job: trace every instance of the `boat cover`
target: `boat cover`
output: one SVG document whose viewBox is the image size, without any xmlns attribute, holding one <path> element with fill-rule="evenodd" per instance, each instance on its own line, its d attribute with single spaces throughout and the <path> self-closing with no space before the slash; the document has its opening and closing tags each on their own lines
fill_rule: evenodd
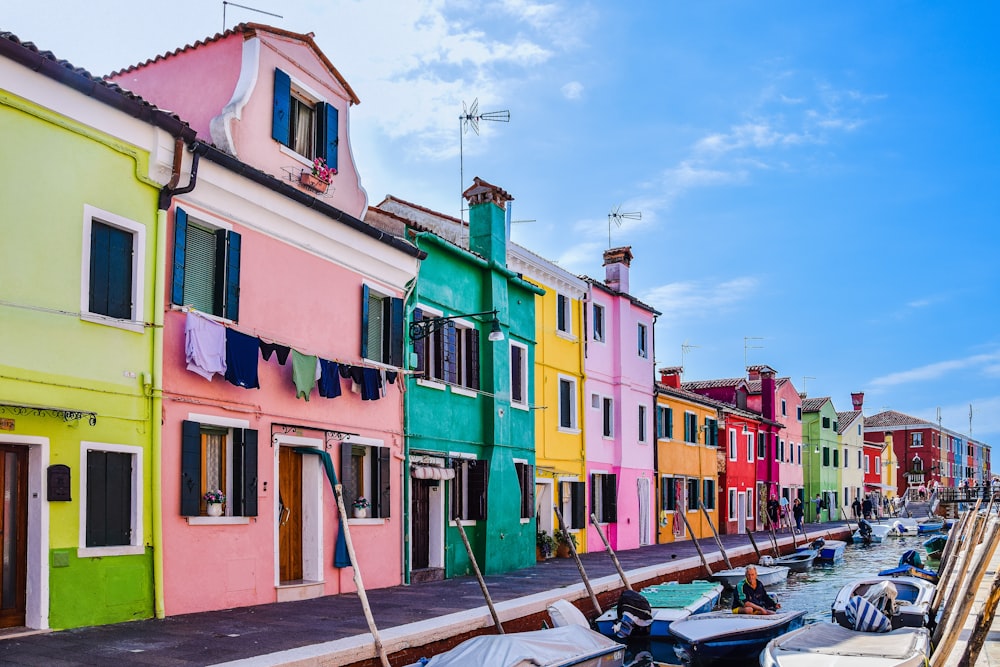
<svg viewBox="0 0 1000 667">
<path fill-rule="evenodd" d="M 699 580 L 686 584 L 670 584 L 650 586 L 642 589 L 641 593 L 649 602 L 652 608 L 683 608 L 694 603 L 702 603 L 706 598 L 717 597 L 721 595 L 722 587 L 720 583 Z"/>
<path fill-rule="evenodd" d="M 870 633 L 888 633 L 892 628 L 890 619 L 878 609 L 876 605 L 860 596 L 852 596 L 845 607 L 846 619 L 854 630 Z"/>
<path fill-rule="evenodd" d="M 805 615 L 806 611 L 790 611 L 767 615 L 734 614 L 728 610 L 694 615 L 670 625 L 670 633 L 692 643 L 705 642 L 720 636 L 731 636 L 755 632 L 772 627 L 790 623 L 796 619 Z"/>
<path fill-rule="evenodd" d="M 891 632 L 878 634 L 859 632 L 844 628 L 837 624 L 824 622 L 809 625 L 773 640 L 767 651 L 777 649 L 781 651 L 817 653 L 831 655 L 854 656 L 876 656 L 899 660 L 927 651 L 929 640 L 929 631 L 924 628 L 901 628 Z"/>
<path fill-rule="evenodd" d="M 564 627 L 499 635 L 484 635 L 475 637 L 460 644 L 446 653 L 435 656 L 426 662 L 425 667 L 537 667 L 573 664 L 573 659 L 599 655 L 625 649 L 622 645 L 588 628 L 577 626 Z"/>
</svg>

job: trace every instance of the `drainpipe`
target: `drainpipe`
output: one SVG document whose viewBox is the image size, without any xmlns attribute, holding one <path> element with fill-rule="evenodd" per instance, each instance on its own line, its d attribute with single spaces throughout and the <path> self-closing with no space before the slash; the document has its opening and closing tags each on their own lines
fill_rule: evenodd
<svg viewBox="0 0 1000 667">
<path fill-rule="evenodd" d="M 180 176 L 183 158 L 183 139 L 175 138 L 174 161 L 170 182 L 159 192 L 156 228 L 153 327 L 153 375 L 147 383 L 151 401 L 152 440 L 151 445 L 151 486 L 153 543 L 154 609 L 156 618 L 165 618 L 163 535 L 162 468 L 161 464 L 162 446 L 163 342 L 166 280 L 167 214 L 173 195 L 192 191 L 196 185 L 199 156 L 196 152 L 193 156 L 189 181 L 183 188 L 176 188 Z"/>
</svg>

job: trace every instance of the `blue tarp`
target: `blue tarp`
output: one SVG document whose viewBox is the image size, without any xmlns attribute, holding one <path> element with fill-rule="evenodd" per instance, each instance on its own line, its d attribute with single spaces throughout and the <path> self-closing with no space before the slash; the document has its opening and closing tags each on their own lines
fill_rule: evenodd
<svg viewBox="0 0 1000 667">
<path fill-rule="evenodd" d="M 345 568 L 353 565 L 348 552 L 344 533 L 345 527 L 337 505 L 336 510 L 338 518 L 338 529 L 335 547 L 334 562 L 334 567 Z M 327 451 L 312 448 L 296 447 L 294 451 L 301 454 L 309 454 L 318 456 L 322 462 L 336 500 L 336 488 L 338 481 L 331 457 Z"/>
</svg>

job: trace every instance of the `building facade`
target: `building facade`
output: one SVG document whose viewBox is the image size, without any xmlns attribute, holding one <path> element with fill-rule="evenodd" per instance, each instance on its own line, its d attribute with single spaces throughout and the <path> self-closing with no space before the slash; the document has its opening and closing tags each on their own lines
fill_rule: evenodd
<svg viewBox="0 0 1000 667">
<path fill-rule="evenodd" d="M 840 516 L 843 512 L 842 479 L 842 448 L 838 430 L 837 414 L 830 397 L 804 398 L 802 403 L 803 421 L 803 442 L 806 460 L 804 467 L 806 494 L 814 513 L 816 508 L 815 500 L 818 494 L 822 502 L 821 506 L 820 519 L 824 521 Z"/>
</svg>

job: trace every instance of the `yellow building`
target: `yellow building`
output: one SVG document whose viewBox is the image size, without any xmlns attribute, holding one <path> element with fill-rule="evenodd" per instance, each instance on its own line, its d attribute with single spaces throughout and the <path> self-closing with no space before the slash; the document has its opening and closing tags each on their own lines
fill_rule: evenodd
<svg viewBox="0 0 1000 667">
<path fill-rule="evenodd" d="M 655 452 L 657 488 L 657 544 L 691 539 L 691 531 L 697 539 L 712 536 L 706 513 L 718 531 L 718 403 L 704 396 L 680 388 L 681 368 L 666 368 L 660 370 L 662 382 L 656 383 L 656 400 L 655 419 L 656 429 Z"/>
<path fill-rule="evenodd" d="M 898 481 L 897 476 L 899 465 L 894 453 L 893 440 L 893 433 L 887 432 L 884 437 L 884 446 L 882 451 L 880 463 L 881 467 L 881 482 L 883 486 L 883 494 L 891 500 L 898 495 Z"/>
<path fill-rule="evenodd" d="M 586 318 L 582 315 L 587 283 L 553 263 L 515 244 L 510 244 L 507 266 L 546 292 L 535 298 L 536 321 L 534 359 L 534 403 L 519 402 L 512 396 L 512 409 L 534 409 L 536 446 L 535 503 L 538 530 L 553 535 L 560 526 L 553 508 L 557 503 L 580 551 L 585 551 L 587 521 L 585 445 L 582 425 L 585 407 L 582 403 L 584 350 Z M 512 372 L 519 372 L 517 365 L 512 363 Z"/>
</svg>

